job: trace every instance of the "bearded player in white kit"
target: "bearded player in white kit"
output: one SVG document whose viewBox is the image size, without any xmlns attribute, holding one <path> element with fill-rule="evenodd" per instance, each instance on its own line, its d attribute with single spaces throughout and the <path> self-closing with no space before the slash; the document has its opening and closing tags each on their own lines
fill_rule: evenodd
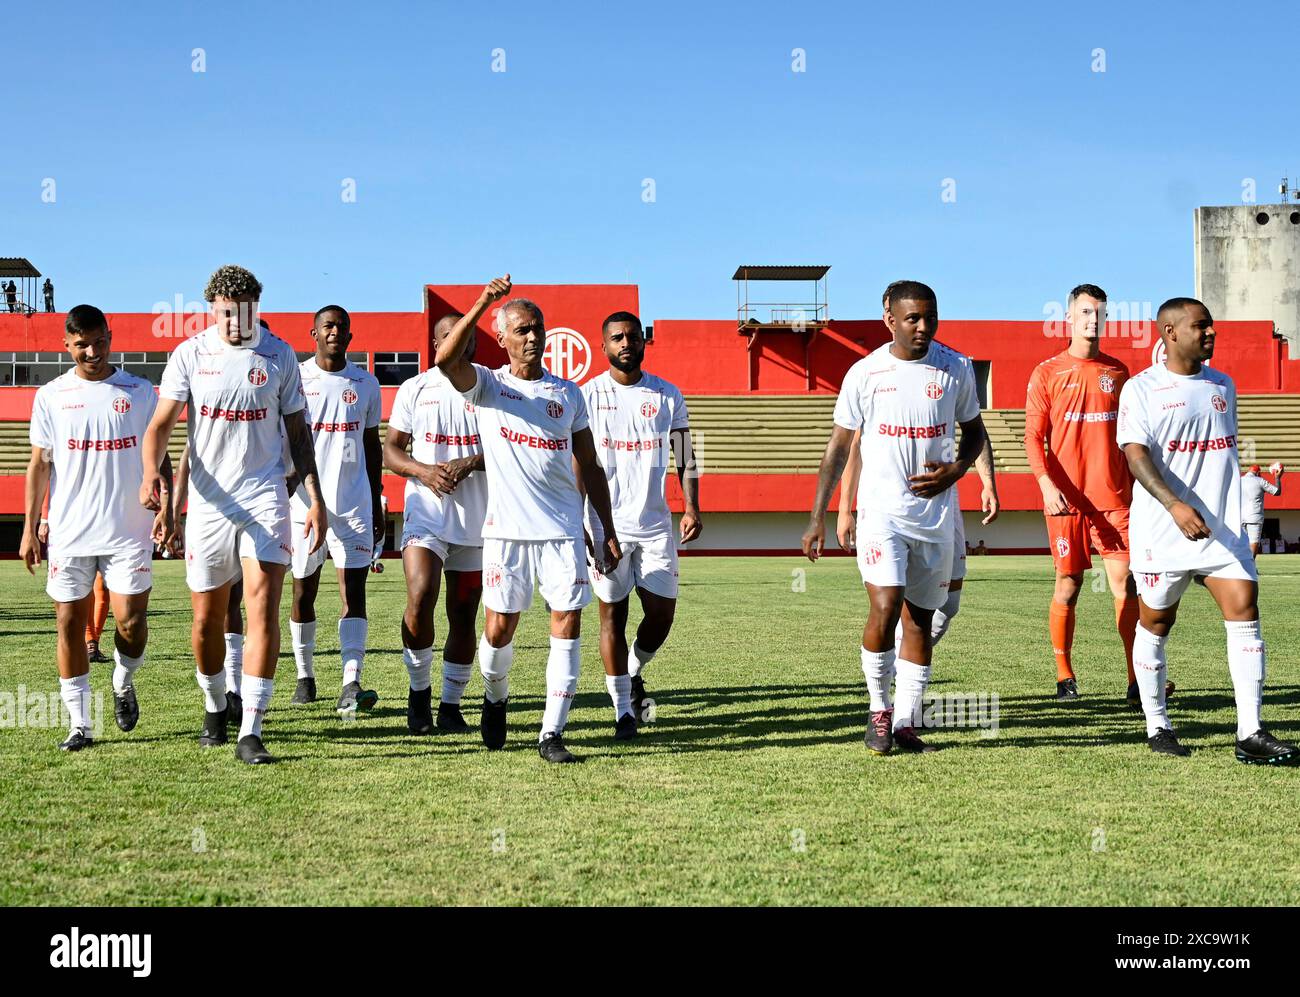
<svg viewBox="0 0 1300 997">
<path fill-rule="evenodd" d="M 588 496 L 605 532 L 604 545 L 594 555 L 602 574 L 614 571 L 621 556 L 604 472 L 597 459 L 582 394 L 577 385 L 544 370 L 545 324 L 540 308 L 523 298 L 506 302 L 495 315 L 498 340 L 508 354 L 509 364 L 496 371 L 468 362 L 463 354 L 479 318 L 511 291 L 509 274 L 488 284 L 474 305 L 438 347 L 435 363 L 455 388 L 477 408 L 488 481 L 488 509 L 483 528 L 485 628 L 478 655 L 486 692 L 479 733 L 489 750 L 505 745 L 509 671 L 519 614 L 530 605 L 536 583 L 551 611 L 550 653 L 547 668 L 547 695 L 538 752 L 547 762 L 576 762 L 561 738 L 579 678 L 581 609 L 590 601 L 591 590 L 583 548 L 583 511 L 570 458 L 575 458 Z"/>
<path fill-rule="evenodd" d="M 151 383 L 110 364 L 111 334 L 105 315 L 92 305 L 79 305 L 70 310 L 65 321 L 65 345 L 76 366 L 37 389 L 30 423 L 31 457 L 26 476 L 26 514 L 19 555 L 30 572 L 41 563 L 41 544 L 38 533 L 42 505 L 49 489 L 49 539 L 47 593 L 56 602 L 57 658 L 61 696 L 70 716 L 70 734 L 58 747 L 75 752 L 93 745 L 88 654 L 84 636 L 97 572 L 102 574 L 110 596 L 116 627 L 112 684 L 116 723 L 124 732 L 133 730 L 140 716 L 133 675 L 142 664 L 148 635 L 146 614 L 152 583 L 152 534 L 165 535 L 162 513 L 156 518 L 136 501 L 143 477 L 140 443 L 158 400 Z M 171 464 L 164 460 L 159 491 L 150 493 L 154 508 L 170 500 Z"/>
<path fill-rule="evenodd" d="M 312 434 L 307 423 L 298 362 L 291 347 L 258 324 L 261 283 L 243 267 L 223 266 L 212 275 L 205 291 L 214 324 L 175 349 L 163 373 L 159 406 L 145 436 L 143 501 L 157 488 L 157 465 L 185 405 L 189 404 L 190 500 L 185 530 L 186 572 L 194 616 L 192 642 L 206 711 L 200 746 L 226 744 L 225 624 L 231 585 L 242 576 L 248 621 L 243 663 L 243 712 L 235 756 L 249 765 L 274 761 L 261 741 L 262 720 L 270 702 L 280 642 L 279 610 L 285 571 L 292 558 L 292 536 L 281 439 L 282 422 L 295 470 L 311 502 L 303 535 L 311 537 L 310 555 L 325 543 L 328 522 L 316 467 Z M 170 502 L 165 505 L 168 530 L 174 531 Z"/>
<path fill-rule="evenodd" d="M 597 456 L 605 470 L 623 557 L 612 574 L 593 569 L 591 586 L 599 602 L 601 652 L 616 720 L 615 739 L 633 738 L 646 696 L 643 670 L 668 637 L 673 622 L 678 591 L 678 553 L 664 490 L 669 451 L 674 455 L 685 505 L 679 526 L 680 543 L 687 543 L 700 536 L 699 483 L 685 400 L 677 387 L 641 369 L 646 346 L 640 318 L 629 312 L 615 312 L 602 323 L 602 349 L 611 368 L 582 386 Z M 629 654 L 626 632 L 630 594 L 635 588 L 644 614 Z M 593 551 L 603 548 L 603 532 L 596 517 L 587 517 Z"/>
<path fill-rule="evenodd" d="M 385 464 L 407 480 L 400 547 L 407 586 L 407 601 L 402 624 L 403 654 L 409 677 L 407 722 L 411 733 L 428 734 L 435 725 L 431 702 L 434 612 L 445 572 L 448 631 L 443 650 L 441 694 L 436 721 L 437 729 L 459 734 L 470 730 L 460 710 L 463 694 L 472 674 L 476 644 L 475 625 L 482 587 L 482 530 L 487 508 L 488 488 L 476 410 L 436 367 L 402 383 L 393 404 L 384 449 Z M 455 313 L 439 318 L 433 329 L 435 346 L 442 344 L 463 316 Z M 476 341 L 471 334 L 463 358 L 472 362 Z"/>
<path fill-rule="evenodd" d="M 884 319 L 893 339 L 853 365 L 845 377 L 835 406 L 833 431 L 820 467 L 816 498 L 801 547 L 810 560 L 816 561 L 824 548 L 826 507 L 843 471 L 855 432 L 861 429 L 862 475 L 858 490 L 857 560 L 871 606 L 862 641 L 861 660 L 870 695 L 870 720 L 864 739 L 869 751 L 882 756 L 893 750 L 924 752 L 935 750 L 916 734 L 914 723 L 930 676 L 933 613 L 946 604 L 952 571 L 955 518 L 960 514 L 954 485 L 977 460 L 986 438 L 970 359 L 934 341 L 939 318 L 934 291 L 919 282 L 901 281 L 891 285 Z M 902 644 L 895 648 L 895 629 L 901 617 L 903 628 Z M 896 708 L 890 697 L 890 680 L 897 676 Z M 961 447 L 956 447 L 955 430 L 961 425 Z"/>
<path fill-rule="evenodd" d="M 383 528 L 381 493 L 382 456 L 379 435 L 382 401 L 378 380 L 368 371 L 354 366 L 345 353 L 352 338 L 349 313 L 338 305 L 328 305 L 315 312 L 311 334 L 317 347 L 315 356 L 299 364 L 300 375 L 328 519 L 327 543 L 311 551 L 311 541 L 304 536 L 310 502 L 293 474 L 290 484 L 293 533 L 291 637 L 298 678 L 292 704 L 303 705 L 316 700 L 314 656 L 317 626 L 315 603 L 327 550 L 335 568 L 340 591 L 341 615 L 337 626 L 341 657 L 341 691 L 335 708 L 342 715 L 373 707 L 379 696 L 361 685 L 368 630 L 366 587 L 374 548 Z"/>
<path fill-rule="evenodd" d="M 1129 380 L 1121 391 L 1117 440 L 1140 487 L 1134 489 L 1130 518 L 1131 563 L 1141 603 L 1134 650 L 1134 666 L 1152 752 L 1181 757 L 1191 753 L 1175 737 L 1166 709 L 1166 641 L 1176 620 L 1180 599 L 1193 579 L 1201 579 L 1222 612 L 1227 633 L 1227 658 L 1237 708 L 1236 759 L 1247 764 L 1294 764 L 1300 761 L 1300 748 L 1275 738 L 1262 726 L 1261 711 L 1266 664 L 1259 617 L 1256 567 L 1242 522 L 1236 390 L 1231 378 L 1205 364 L 1214 354 L 1215 334 L 1211 312 L 1196 298 L 1173 298 L 1161 305 L 1155 322 L 1166 347 L 1166 359 Z"/>
</svg>

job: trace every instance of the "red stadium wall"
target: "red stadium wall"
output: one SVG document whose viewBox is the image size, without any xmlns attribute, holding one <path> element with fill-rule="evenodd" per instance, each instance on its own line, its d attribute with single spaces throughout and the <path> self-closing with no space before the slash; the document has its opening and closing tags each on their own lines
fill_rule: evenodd
<svg viewBox="0 0 1300 997">
<path fill-rule="evenodd" d="M 731 320 L 654 320 L 654 341 L 647 351 L 647 368 L 673 382 L 687 395 L 835 394 L 848 367 L 888 339 L 881 320 L 836 321 L 808 338 L 791 333 L 762 332 L 751 342 Z M 600 322 L 613 311 L 640 312 L 637 285 L 516 285 L 514 295 L 533 299 L 543 311 L 549 328 L 572 331 L 547 364 L 556 372 L 583 382 L 608 368 L 600 351 Z M 989 403 L 992 408 L 1023 408 L 1027 381 L 1035 364 L 1065 348 L 1066 340 L 1043 322 L 943 320 L 938 338 L 978 361 L 990 362 Z M 1267 322 L 1226 322 L 1219 324 L 1215 365 L 1233 377 L 1241 394 L 1300 393 L 1300 363 L 1293 362 Z M 466 311 L 481 292 L 481 285 L 427 285 L 424 313 L 353 313 L 353 351 L 419 353 L 422 368 L 430 364 L 432 324 L 450 311 Z M 811 475 L 710 475 L 704 484 L 706 507 L 720 513 L 805 513 L 811 503 L 816 479 Z M 114 350 L 156 352 L 207 326 L 205 315 L 114 313 L 110 315 Z M 0 351 L 62 352 L 63 314 L 25 316 L 0 314 Z M 1110 324 L 1102 348 L 1137 372 L 1152 364 L 1157 343 L 1150 323 Z M 301 352 L 312 350 L 310 313 L 271 313 L 263 315 L 275 333 Z M 1037 486 L 1028 475 L 1003 475 L 998 485 L 1005 508 L 1031 510 L 1041 507 Z M 0 421 L 27 421 L 35 388 L 0 389 Z M 492 366 L 505 362 L 488 317 L 480 325 L 476 360 Z M 0 514 L 21 513 L 22 477 L 0 477 Z M 963 509 L 978 508 L 978 485 L 973 475 L 959 484 Z M 401 511 L 403 482 L 387 475 L 384 484 L 393 511 Z M 1300 508 L 1298 498 L 1289 492 L 1280 499 L 1268 498 L 1269 511 Z M 681 510 L 679 485 L 670 477 L 669 498 L 673 509 Z M 396 387 L 383 388 L 385 418 L 389 414 Z"/>
</svg>

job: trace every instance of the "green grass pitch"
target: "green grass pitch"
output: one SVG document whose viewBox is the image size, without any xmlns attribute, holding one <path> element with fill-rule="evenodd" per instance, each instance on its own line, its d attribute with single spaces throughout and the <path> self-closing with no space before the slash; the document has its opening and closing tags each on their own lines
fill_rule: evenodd
<svg viewBox="0 0 1300 997">
<path fill-rule="evenodd" d="M 542 704 L 546 630 L 539 600 L 517 636 L 508 750 L 488 754 L 474 734 L 420 738 L 407 734 L 399 630 L 404 591 L 398 562 L 371 580 L 367 683 L 382 695 L 376 711 L 350 723 L 337 718 L 337 591 L 322 584 L 317 674 L 323 700 L 309 708 L 290 708 L 294 671 L 286 640 L 265 737 L 281 764 L 260 769 L 237 765 L 232 748 L 198 749 L 201 704 L 188 647 L 189 603 L 179 564 L 157 562 L 149 657 L 137 680 L 143 719 L 130 736 L 112 724 L 107 666 L 92 673 L 109 713 L 96 747 L 72 757 L 55 750 L 63 730 L 0 722 L 0 904 L 73 904 L 1290 904 L 1300 903 L 1300 856 L 1291 842 L 1300 771 L 1242 766 L 1232 756 L 1233 707 L 1221 624 L 1206 591 L 1191 589 L 1170 646 L 1174 722 L 1194 755 L 1184 760 L 1150 754 L 1139 715 L 1124 707 L 1124 667 L 1109 594 L 1087 585 L 1080 601 L 1076 661 L 1083 700 L 1058 707 L 1046 623 L 1050 560 L 973 557 L 961 613 L 936 656 L 934 693 L 998 693 L 998 736 L 951 727 L 927 735 L 945 750 L 929 756 L 872 757 L 862 746 L 867 700 L 857 652 L 867 605 L 851 559 L 685 558 L 677 628 L 645 676 L 657 703 L 657 720 L 629 745 L 617 746 L 596 648 L 595 612 L 587 612 L 582 679 L 567 737 L 583 764 L 547 767 L 534 751 Z M 0 565 L 0 693 L 56 690 L 51 607 L 38 580 L 13 561 Z M 1264 631 L 1270 656 L 1265 721 L 1281 737 L 1299 737 L 1300 558 L 1261 558 Z M 478 676 L 467 693 L 467 718 L 477 726 Z"/>
</svg>

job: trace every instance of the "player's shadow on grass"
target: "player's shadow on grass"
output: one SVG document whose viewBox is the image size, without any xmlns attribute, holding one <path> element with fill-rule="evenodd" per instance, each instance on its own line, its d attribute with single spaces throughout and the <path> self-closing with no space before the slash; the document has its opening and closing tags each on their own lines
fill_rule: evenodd
<svg viewBox="0 0 1300 997">
<path fill-rule="evenodd" d="M 1062 703 L 1046 696 L 1025 696 L 999 696 L 998 734 L 993 737 L 976 737 L 969 745 L 982 748 L 1064 747 L 1098 747 L 1122 742 L 1146 743 L 1145 724 L 1142 713 L 1114 694 Z M 1233 735 L 1235 702 L 1230 691 L 1178 689 L 1167 705 L 1178 735 L 1185 739 L 1214 739 Z M 1300 703 L 1300 687 L 1285 686 L 1266 691 L 1264 698 L 1264 723 L 1269 730 L 1287 740 L 1300 736 L 1300 719 L 1292 719 L 1286 708 Z M 1218 711 L 1227 715 L 1221 720 L 1208 720 L 1204 714 Z M 972 728 L 940 728 L 944 730 L 968 730 Z"/>
<path fill-rule="evenodd" d="M 860 683 L 834 684 L 725 687 L 652 690 L 651 697 L 656 703 L 656 720 L 643 724 L 636 740 L 615 746 L 610 739 L 614 722 L 608 697 L 592 692 L 576 696 L 565 739 L 590 751 L 603 748 L 612 753 L 622 754 L 640 749 L 671 752 L 714 751 L 737 751 L 836 743 L 860 738 L 868 717 L 866 690 Z M 751 703 L 769 703 L 766 709 L 750 710 L 742 708 Z"/>
</svg>

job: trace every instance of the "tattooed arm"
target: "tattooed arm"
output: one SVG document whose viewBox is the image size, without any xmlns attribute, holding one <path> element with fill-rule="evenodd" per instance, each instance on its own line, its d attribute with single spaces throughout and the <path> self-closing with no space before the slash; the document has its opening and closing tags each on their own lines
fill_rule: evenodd
<svg viewBox="0 0 1300 997">
<path fill-rule="evenodd" d="M 975 466 L 982 483 L 981 508 L 986 515 L 982 521 L 983 525 L 987 525 L 997 519 L 1000 511 L 1000 502 L 997 492 L 993 451 L 986 432 L 982 450 L 976 460 Z"/>
<path fill-rule="evenodd" d="M 325 541 L 328 522 L 317 470 L 314 452 L 314 440 L 306 419 L 305 409 L 283 416 L 285 431 L 296 474 L 307 494 L 310 505 L 303 537 L 314 534 L 310 553 L 314 554 Z"/>
<path fill-rule="evenodd" d="M 1138 482 L 1169 511 L 1184 536 L 1191 540 L 1209 539 L 1211 532 L 1195 508 L 1177 498 L 1156 467 L 1146 446 L 1138 443 L 1124 444 L 1124 451 L 1131 471 Z"/>
</svg>

